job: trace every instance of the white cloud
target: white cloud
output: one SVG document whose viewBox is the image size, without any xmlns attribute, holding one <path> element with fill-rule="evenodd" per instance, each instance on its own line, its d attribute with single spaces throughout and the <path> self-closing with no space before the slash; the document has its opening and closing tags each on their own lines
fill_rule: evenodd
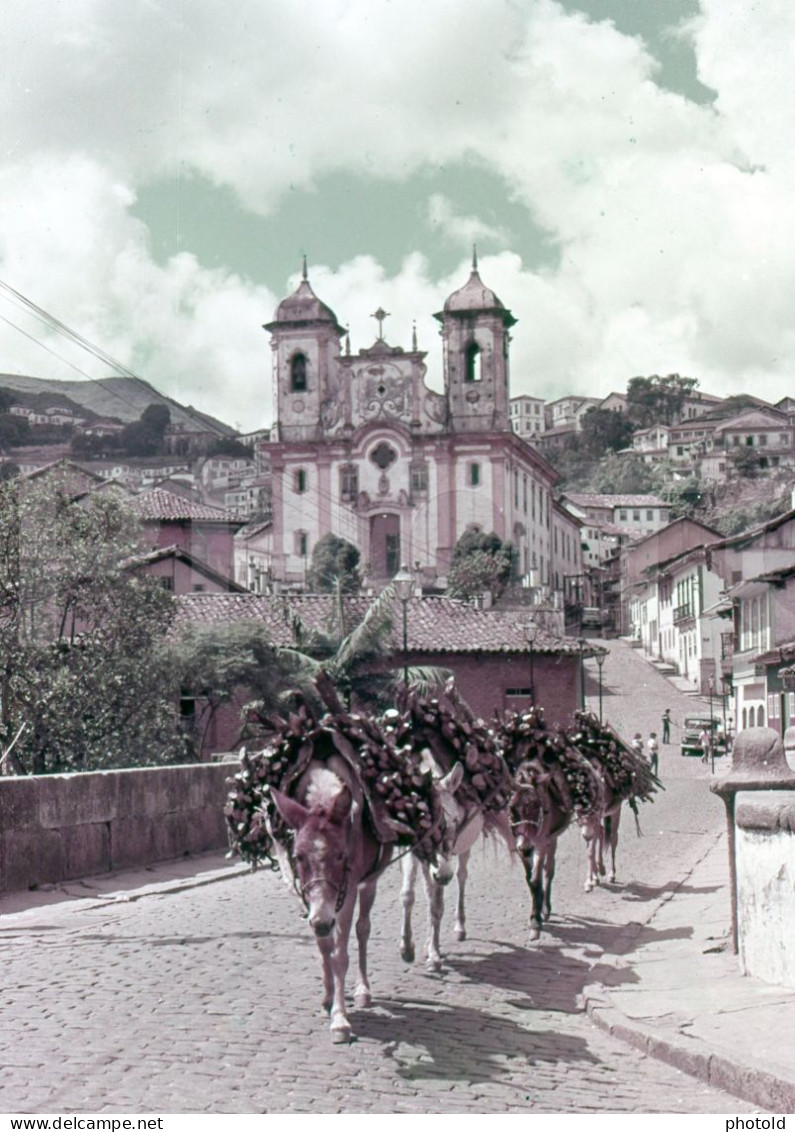
<svg viewBox="0 0 795 1132">
<path fill-rule="evenodd" d="M 714 106 L 696 105 L 655 85 L 656 64 L 645 43 L 544 0 L 520 5 L 492 0 L 401 0 L 400 4 L 367 0 L 238 0 L 231 9 L 206 0 L 147 6 L 84 0 L 61 4 L 11 0 L 4 9 L 5 64 L 0 87 L 6 117 L 0 224 L 0 275 L 175 395 L 231 419 L 268 419 L 269 353 L 261 327 L 277 298 L 224 270 L 208 271 L 187 253 L 159 268 L 151 256 L 146 229 L 129 214 L 137 188 L 156 178 L 194 172 L 233 189 L 248 209 L 266 213 L 290 187 L 311 184 L 335 169 L 397 179 L 450 162 L 471 161 L 498 173 L 558 249 L 557 266 L 535 271 L 508 252 L 481 259 L 481 274 L 520 319 L 513 341 L 514 389 L 546 395 L 620 387 L 635 373 L 683 371 L 718 393 L 752 386 L 772 397 L 791 391 L 795 296 L 795 167 L 792 154 L 795 108 L 789 93 L 795 38 L 795 11 L 788 2 L 702 0 L 702 15 L 688 26 L 702 81 L 718 92 Z M 413 318 L 433 369 L 439 344 L 431 314 L 466 277 L 468 256 L 447 280 L 416 254 L 391 278 L 370 256 L 312 273 L 313 286 L 351 326 L 358 347 L 375 337 L 370 314 L 380 303 L 390 311 L 388 339 L 408 345 Z M 502 228 L 463 212 L 450 194 L 431 198 L 431 219 L 462 246 Z M 4 367 L 48 372 L 31 345 L 3 324 Z"/>
<path fill-rule="evenodd" d="M 61 161 L 42 157 L 0 170 L 0 195 L 5 203 L 0 225 L 1 277 L 29 299 L 155 385 L 160 391 L 227 419 L 263 423 L 270 418 L 270 380 L 267 338 L 260 328 L 276 302 L 266 288 L 257 288 L 227 272 L 203 270 L 191 254 L 176 255 L 163 268 L 154 262 L 149 252 L 146 227 L 128 214 L 134 193 L 85 157 Z M 2 371 L 75 379 L 84 374 L 95 379 L 114 372 L 31 317 L 4 296 L 0 298 Z"/>
<path fill-rule="evenodd" d="M 445 195 L 437 193 L 430 197 L 427 210 L 428 220 L 432 228 L 436 228 L 456 243 L 466 246 L 470 246 L 480 240 L 488 238 L 504 244 L 507 240 L 507 231 L 503 228 L 490 225 L 475 216 L 462 216 L 456 213 L 453 203 Z"/>
</svg>

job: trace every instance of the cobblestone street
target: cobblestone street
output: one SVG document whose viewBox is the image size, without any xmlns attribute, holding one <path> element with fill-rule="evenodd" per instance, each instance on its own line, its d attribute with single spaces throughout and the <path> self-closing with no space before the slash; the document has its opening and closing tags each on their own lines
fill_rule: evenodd
<svg viewBox="0 0 795 1132">
<path fill-rule="evenodd" d="M 688 862 L 717 837 L 721 815 L 700 762 L 663 751 L 664 794 L 641 814 L 644 836 L 637 839 L 628 814 L 619 851 L 619 883 L 583 894 L 585 858 L 580 836 L 572 830 L 561 841 L 554 919 L 539 945 L 527 946 L 527 896 L 522 872 L 489 846 L 473 855 L 469 907 L 469 939 L 457 944 L 445 919 L 446 971 L 428 975 L 421 961 L 408 968 L 399 958 L 398 870 L 387 872 L 376 901 L 370 968 L 375 1006 L 351 1013 L 357 1040 L 349 1047 L 332 1046 L 320 1008 L 321 986 L 317 950 L 296 900 L 275 874 L 259 872 L 169 893 L 57 902 L 7 914 L 1 921 L 4 975 L 0 1110 L 7 1112 L 583 1112 L 746 1113 L 751 1106 L 637 1052 L 591 1025 L 579 997 L 587 984 L 630 982 L 634 973 L 620 959 L 620 933 L 630 921 L 647 925 L 654 909 L 687 874 Z M 681 706 L 658 675 L 644 665 L 642 678 L 665 685 L 646 689 L 642 710 L 658 717 L 657 692 L 675 709 Z M 604 678 L 615 692 L 625 677 L 622 666 L 644 664 L 625 649 L 608 658 Z M 424 938 L 424 898 L 415 909 L 418 948 Z"/>
</svg>

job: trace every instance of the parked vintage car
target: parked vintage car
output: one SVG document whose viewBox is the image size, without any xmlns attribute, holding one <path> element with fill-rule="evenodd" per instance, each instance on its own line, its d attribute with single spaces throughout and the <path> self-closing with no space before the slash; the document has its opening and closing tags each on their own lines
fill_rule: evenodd
<svg viewBox="0 0 795 1132">
<path fill-rule="evenodd" d="M 680 752 L 682 756 L 703 754 L 699 739 L 703 730 L 712 731 L 714 752 L 715 756 L 724 755 L 726 751 L 726 740 L 721 721 L 718 719 L 707 716 L 687 716 L 684 721 Z"/>
</svg>

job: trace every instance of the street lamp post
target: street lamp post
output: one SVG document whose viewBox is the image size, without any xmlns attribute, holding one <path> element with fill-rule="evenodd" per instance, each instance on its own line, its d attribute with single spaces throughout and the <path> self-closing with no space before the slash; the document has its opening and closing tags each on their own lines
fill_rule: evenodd
<svg viewBox="0 0 795 1132">
<path fill-rule="evenodd" d="M 395 576 L 392 583 L 396 594 L 402 606 L 403 654 L 403 677 L 404 685 L 408 686 L 408 642 L 407 609 L 409 600 L 412 594 L 414 584 L 412 575 L 403 563 Z"/>
<path fill-rule="evenodd" d="M 599 708 L 599 722 L 602 723 L 603 717 L 603 703 L 602 698 L 603 694 L 602 673 L 603 666 L 605 662 L 606 656 L 606 652 L 599 652 L 595 657 L 598 668 L 598 672 Z"/>
<path fill-rule="evenodd" d="M 535 704 L 534 665 L 534 643 L 537 636 L 538 627 L 533 619 L 524 626 L 525 638 L 528 644 L 530 673 L 530 696 L 531 704 Z"/>
</svg>

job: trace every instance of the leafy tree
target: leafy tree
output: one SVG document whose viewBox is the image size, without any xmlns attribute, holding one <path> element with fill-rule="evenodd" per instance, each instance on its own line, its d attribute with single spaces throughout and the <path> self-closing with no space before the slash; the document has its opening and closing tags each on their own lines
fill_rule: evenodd
<svg viewBox="0 0 795 1132">
<path fill-rule="evenodd" d="M 581 446 L 590 457 L 600 457 L 609 451 L 617 451 L 627 447 L 630 443 L 634 428 L 633 422 L 624 414 L 613 410 L 590 407 L 582 418 Z"/>
<path fill-rule="evenodd" d="M 344 594 L 358 593 L 361 585 L 359 570 L 360 552 L 356 546 L 330 532 L 319 540 L 313 548 L 311 563 L 307 578 L 309 588 L 316 593 L 332 593 L 338 586 Z"/>
<path fill-rule="evenodd" d="M 125 427 L 121 434 L 121 446 L 128 455 L 148 456 L 163 453 L 165 432 L 170 422 L 170 411 L 166 405 L 153 402 L 143 411 L 138 421 L 133 421 Z"/>
<path fill-rule="evenodd" d="M 667 485 L 660 493 L 661 497 L 669 504 L 671 520 L 693 516 L 704 507 L 704 490 L 698 478 L 692 475 L 686 479 Z"/>
<path fill-rule="evenodd" d="M 209 448 L 207 452 L 207 457 L 224 456 L 232 458 L 253 460 L 253 450 L 234 437 L 223 437 L 214 441 Z"/>
<path fill-rule="evenodd" d="M 73 453 L 79 456 L 87 458 L 98 458 L 118 452 L 120 447 L 120 438 L 116 435 L 108 435 L 104 436 L 82 433 L 76 433 L 72 438 L 70 446 Z"/>
<path fill-rule="evenodd" d="M 27 418 L 5 413 L 0 413 L 0 449 L 7 450 L 12 447 L 28 444 L 31 442 L 31 431 L 29 422 Z"/>
<path fill-rule="evenodd" d="M 280 659 L 268 639 L 262 623 L 258 621 L 247 621 L 221 626 L 184 627 L 176 636 L 171 645 L 171 661 L 183 695 L 196 698 L 197 710 L 192 726 L 185 737 L 197 753 L 202 749 L 204 736 L 218 709 L 233 702 L 243 692 L 274 711 L 279 708 L 279 696 L 290 684 L 290 666 Z"/>
<path fill-rule="evenodd" d="M 598 458 L 593 456 L 586 452 L 584 446 L 577 437 L 572 436 L 567 439 L 562 447 L 549 453 L 547 457 L 561 478 L 559 487 L 571 490 L 588 490 L 591 479 L 598 465 Z"/>
<path fill-rule="evenodd" d="M 666 376 L 634 377 L 629 381 L 627 389 L 627 414 L 638 427 L 645 428 L 657 424 L 672 424 L 679 418 L 685 398 L 698 387 L 698 379 L 683 377 L 677 374 L 671 374 Z"/>
<path fill-rule="evenodd" d="M 658 484 L 657 477 L 638 455 L 632 454 L 621 456 L 611 453 L 601 461 L 591 481 L 593 490 L 600 493 L 611 494 L 643 494 L 655 491 Z"/>
<path fill-rule="evenodd" d="M 735 470 L 740 477 L 745 478 L 755 478 L 759 473 L 761 469 L 761 459 L 759 451 L 755 448 L 744 445 L 738 448 L 732 454 L 732 463 Z"/>
<path fill-rule="evenodd" d="M 489 534 L 477 531 L 466 531 L 459 538 L 453 550 L 451 565 L 448 575 L 448 595 L 455 598 L 471 598 L 486 591 L 497 597 L 508 583 L 513 572 L 515 553 L 513 545 L 509 542 L 504 542 L 493 532 Z"/>
<path fill-rule="evenodd" d="M 452 565 L 448 575 L 448 595 L 453 598 L 468 599 L 486 592 L 496 596 L 505 588 L 505 563 L 498 558 L 483 551 L 477 551 L 459 560 Z"/>
<path fill-rule="evenodd" d="M 123 561 L 138 549 L 139 532 L 136 519 L 120 498 L 94 495 L 85 507 L 68 502 L 47 479 L 36 482 L 13 480 L 0 485 L 0 742 L 5 752 L 14 743 L 9 762 L 16 770 L 36 773 L 127 766 L 180 760 L 185 754 L 177 730 L 172 673 L 167 661 L 165 639 L 174 613 L 173 599 L 152 579 L 136 577 L 124 569 Z"/>
<path fill-rule="evenodd" d="M 711 524 L 725 536 L 737 534 L 784 514 L 791 509 L 790 493 L 788 491 L 776 499 L 764 499 L 754 503 L 726 508 L 721 506 L 720 513 L 711 517 Z"/>
<path fill-rule="evenodd" d="M 12 391 L 5 388 L 0 388 L 0 414 L 7 414 L 12 406 L 17 402 L 17 397 Z"/>
</svg>

